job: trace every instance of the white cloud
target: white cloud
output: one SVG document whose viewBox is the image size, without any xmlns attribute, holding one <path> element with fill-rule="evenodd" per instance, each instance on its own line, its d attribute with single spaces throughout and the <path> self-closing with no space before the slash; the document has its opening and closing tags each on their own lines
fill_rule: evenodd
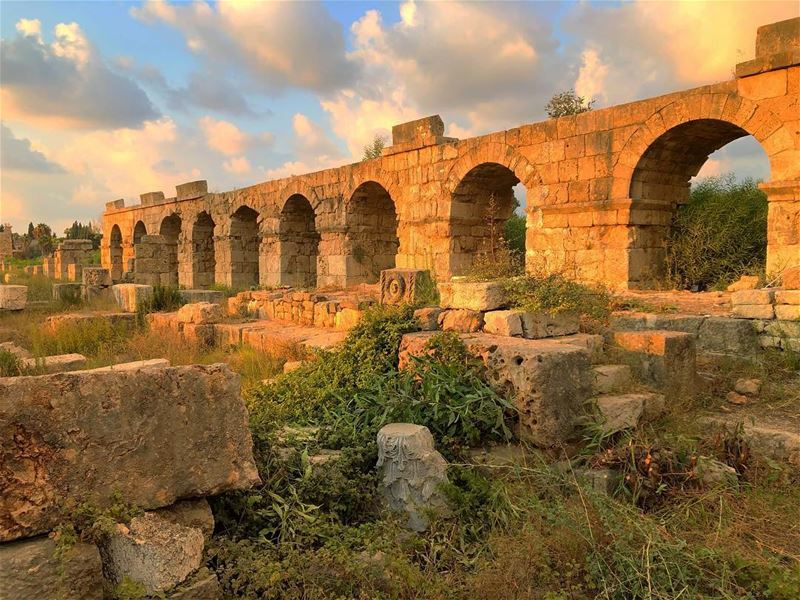
<svg viewBox="0 0 800 600">
<path fill-rule="evenodd" d="M 41 21 L 38 19 L 28 19 L 22 18 L 15 25 L 16 30 L 26 37 L 33 37 L 40 43 L 42 43 L 41 28 Z"/>
<path fill-rule="evenodd" d="M 78 24 L 74 22 L 67 24 L 61 23 L 57 24 L 54 30 L 55 40 L 51 46 L 54 55 L 66 58 L 75 63 L 79 68 L 83 68 L 88 64 L 91 54 L 91 49 L 89 44 Z"/>
<path fill-rule="evenodd" d="M 597 49 L 592 47 L 586 47 L 581 55 L 582 63 L 574 88 L 577 95 L 585 98 L 589 100 L 605 95 L 605 81 L 609 70 L 608 65 L 604 64 Z"/>
<path fill-rule="evenodd" d="M 249 173 L 251 169 L 251 166 L 247 158 L 243 156 L 239 156 L 235 157 L 232 157 L 224 162 L 223 165 L 224 170 L 230 173 L 241 174 Z"/>
<path fill-rule="evenodd" d="M 206 138 L 207 143 L 209 148 L 227 155 L 237 155 L 242 154 L 247 142 L 247 137 L 235 124 L 222 120 L 217 120 L 209 116 L 204 116 L 199 121 L 199 125 Z"/>
</svg>

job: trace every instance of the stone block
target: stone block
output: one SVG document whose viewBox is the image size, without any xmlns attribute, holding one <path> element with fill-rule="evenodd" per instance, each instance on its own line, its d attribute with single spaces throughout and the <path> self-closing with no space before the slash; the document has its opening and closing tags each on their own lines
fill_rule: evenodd
<svg viewBox="0 0 800 600">
<path fill-rule="evenodd" d="M 82 273 L 83 265 L 79 263 L 71 263 L 67 265 L 67 280 L 75 282 L 82 282 Z"/>
<path fill-rule="evenodd" d="M 622 351 L 625 361 L 630 364 L 636 377 L 646 383 L 657 387 L 669 395 L 671 401 L 674 398 L 692 397 L 696 392 L 696 353 L 694 336 L 688 333 L 656 330 L 639 332 L 615 332 L 614 339 L 617 345 Z"/>
<path fill-rule="evenodd" d="M 459 309 L 466 309 L 476 311 L 491 311 L 503 308 L 508 302 L 502 283 L 493 281 L 485 282 L 475 282 L 455 280 L 440 286 L 441 301 L 444 308 Z"/>
<path fill-rule="evenodd" d="M 57 283 L 52 285 L 52 296 L 54 301 L 72 304 L 79 302 L 83 295 L 83 286 L 79 283 Z"/>
<path fill-rule="evenodd" d="M 551 447 L 565 442 L 575 435 L 579 421 L 584 413 L 584 402 L 591 396 L 593 380 L 588 349 L 552 340 L 531 340 L 478 333 L 460 335 L 470 352 L 480 358 L 486 366 L 489 381 L 500 389 L 506 390 L 519 410 L 519 434 L 521 438 L 540 446 Z M 428 331 L 404 335 L 400 350 L 400 368 L 404 368 L 411 356 L 420 356 L 425 350 L 425 345 L 433 334 Z"/>
<path fill-rule="evenodd" d="M 752 290 L 743 290 L 732 293 L 731 300 L 734 307 L 737 305 L 768 305 L 773 302 L 774 294 L 774 290 L 770 289 L 756 289 Z"/>
<path fill-rule="evenodd" d="M 82 293 L 82 299 L 87 302 L 100 301 L 113 301 L 113 293 L 110 287 L 104 286 L 81 285 Z"/>
<path fill-rule="evenodd" d="M 738 478 L 736 470 L 732 467 L 715 459 L 704 456 L 699 456 L 694 469 L 694 474 L 699 482 L 706 487 L 716 487 L 721 486 L 734 487 L 738 487 Z"/>
<path fill-rule="evenodd" d="M 781 273 L 782 288 L 796 290 L 800 289 L 800 266 L 786 269 Z"/>
<path fill-rule="evenodd" d="M 27 359 L 32 357 L 31 353 L 25 349 L 17 345 L 13 342 L 0 342 L 0 351 L 8 352 L 14 355 L 20 359 Z"/>
<path fill-rule="evenodd" d="M 137 284 L 117 284 L 112 287 L 116 303 L 124 312 L 136 312 L 143 302 L 152 298 L 153 292 L 153 287 L 149 285 Z"/>
<path fill-rule="evenodd" d="M 751 322 L 736 318 L 722 317 L 706 317 L 701 324 L 697 336 L 697 347 L 702 350 L 712 352 L 740 355 L 745 356 L 755 354 L 758 350 L 757 334 Z"/>
<path fill-rule="evenodd" d="M 638 427 L 642 423 L 653 420 L 663 414 L 665 407 L 665 399 L 663 395 L 654 393 L 633 393 L 620 395 L 601 395 L 595 399 L 597 408 L 599 412 L 601 421 L 606 433 L 610 433 Z"/>
<path fill-rule="evenodd" d="M 196 573 L 191 576 L 184 582 L 169 592 L 168 600 L 220 600 L 223 596 L 216 574 L 205 567 L 201 567 Z"/>
<path fill-rule="evenodd" d="M 748 319 L 771 319 L 775 317 L 775 312 L 772 304 L 756 304 L 752 305 L 742 304 L 737 304 L 732 307 L 732 314 L 739 318 Z"/>
<path fill-rule="evenodd" d="M 22 310 L 25 308 L 27 301 L 27 286 L 15 285 L 0 285 L 0 310 Z"/>
<path fill-rule="evenodd" d="M 599 494 L 610 496 L 614 494 L 622 481 L 622 477 L 619 472 L 612 469 L 590 469 L 585 468 L 576 470 L 577 479 L 584 482 L 593 490 Z"/>
<path fill-rule="evenodd" d="M 128 501 L 147 510 L 171 505 L 180 498 L 208 496 L 230 490 L 245 489 L 258 482 L 245 406 L 239 395 L 239 377 L 223 364 L 96 372 L 80 372 L 0 379 L 0 459 L 4 465 L 0 480 L 4 492 L 0 500 L 0 542 L 48 531 L 58 523 L 62 503 L 89 501 L 103 507 L 116 490 Z"/>
<path fill-rule="evenodd" d="M 580 318 L 577 313 L 569 312 L 551 313 L 544 311 L 538 311 L 536 312 L 525 312 L 521 314 L 523 333 L 524 337 L 530 339 L 537 339 L 570 335 L 578 333 L 580 326 Z"/>
<path fill-rule="evenodd" d="M 800 290 L 775 290 L 775 305 L 800 305 Z"/>
<path fill-rule="evenodd" d="M 176 318 L 177 322 L 182 323 L 205 324 L 211 324 L 218 323 L 224 316 L 221 306 L 219 304 L 207 302 L 197 302 L 199 303 L 186 304 L 177 311 Z"/>
<path fill-rule="evenodd" d="M 39 374 L 52 374 L 79 370 L 85 368 L 87 361 L 86 357 L 80 354 L 74 353 L 69 354 L 49 356 L 41 358 L 33 358 L 23 359 L 22 365 L 25 370 Z"/>
<path fill-rule="evenodd" d="M 335 329 L 347 331 L 356 325 L 360 321 L 363 314 L 363 311 L 356 309 L 348 308 L 344 308 L 335 314 L 335 321 L 334 325 Z"/>
<path fill-rule="evenodd" d="M 160 358 L 156 359 L 150 359 L 123 363 L 87 370 L 82 372 L 97 372 L 120 371 L 135 371 L 147 369 L 156 369 L 165 368 L 170 366 L 170 361 L 167 359 Z"/>
<path fill-rule="evenodd" d="M 435 286 L 428 270 L 416 269 L 391 269 L 380 271 L 380 303 L 389 305 L 412 304 L 429 300 L 436 290 Z"/>
<path fill-rule="evenodd" d="M 521 337 L 523 334 L 523 324 L 520 311 L 504 310 L 502 311 L 491 311 L 484 314 L 484 325 L 483 329 L 485 333 L 497 335 Z"/>
<path fill-rule="evenodd" d="M 760 282 L 760 276 L 747 276 L 745 275 L 735 282 L 727 286 L 727 291 L 733 292 L 745 290 L 753 290 L 757 288 Z"/>
<path fill-rule="evenodd" d="M 212 347 L 215 343 L 216 338 L 215 331 L 215 325 L 202 323 L 177 323 L 183 337 L 187 342 L 206 347 Z"/>
<path fill-rule="evenodd" d="M 382 492 L 391 510 L 404 512 L 408 515 L 407 527 L 415 531 L 424 531 L 429 526 L 429 513 L 447 505 L 440 487 L 447 482 L 447 462 L 439 452 L 435 450 L 433 437 L 426 426 L 407 423 L 393 423 L 384 426 L 377 434 L 378 454 L 377 466 L 381 474 Z"/>
<path fill-rule="evenodd" d="M 143 586 L 146 593 L 150 595 L 162 592 L 184 581 L 201 566 L 204 543 L 204 537 L 201 529 L 185 526 L 169 520 L 154 512 L 148 512 L 132 519 L 129 527 L 120 523 L 116 532 L 101 540 L 99 545 L 106 577 L 112 584 L 118 585 L 126 578 Z"/>
<path fill-rule="evenodd" d="M 176 196 L 178 201 L 183 200 L 199 198 L 205 196 L 208 192 L 207 180 L 199 180 L 176 185 Z"/>
<path fill-rule="evenodd" d="M 55 540 L 46 537 L 39 537 L 0 545 L 0 597 L 4 600 L 30 600 L 35 598 L 42 600 L 103 600 L 103 577 L 100 553 L 95 545 L 78 542 L 61 556 L 57 556 Z"/>
<path fill-rule="evenodd" d="M 800 319 L 800 304 L 794 305 L 784 304 L 786 305 L 774 305 L 775 317 L 779 320 L 791 321 Z"/>
<path fill-rule="evenodd" d="M 65 325 L 90 325 L 94 323 L 101 322 L 108 323 L 111 327 L 118 328 L 133 328 L 136 324 L 136 315 L 120 312 L 81 312 L 65 313 L 51 316 L 46 319 L 46 325 L 53 330 Z"/>
<path fill-rule="evenodd" d="M 185 303 L 189 304 L 193 303 L 206 302 L 215 303 L 221 305 L 225 305 L 227 300 L 223 291 L 214 290 L 192 289 L 194 290 L 180 290 L 181 297 Z"/>
<path fill-rule="evenodd" d="M 756 57 L 765 57 L 787 51 L 800 46 L 800 17 L 796 17 L 760 26 L 757 30 L 756 39 Z"/>
<path fill-rule="evenodd" d="M 82 273 L 82 283 L 86 286 L 99 286 L 108 287 L 112 285 L 111 275 L 108 269 L 100 267 L 84 267 Z"/>
<path fill-rule="evenodd" d="M 481 330 L 484 324 L 484 316 L 482 312 L 466 309 L 458 309 L 456 310 L 445 310 L 440 313 L 438 319 L 439 328 L 444 331 L 450 331 L 464 333 L 468 333 L 477 332 Z"/>
<path fill-rule="evenodd" d="M 425 307 L 414 310 L 414 316 L 419 322 L 423 331 L 434 331 L 438 329 L 438 318 L 442 311 L 441 307 Z"/>
<path fill-rule="evenodd" d="M 593 367 L 594 377 L 594 388 L 597 393 L 604 394 L 622 391 L 631 385 L 633 380 L 630 365 L 623 365 L 610 364 L 606 365 L 598 365 Z"/>
<path fill-rule="evenodd" d="M 204 498 L 179 501 L 168 507 L 154 511 L 159 517 L 168 521 L 185 527 L 189 527 L 199 529 L 207 540 L 213 534 L 215 523 L 214 518 L 208 501 Z"/>
</svg>

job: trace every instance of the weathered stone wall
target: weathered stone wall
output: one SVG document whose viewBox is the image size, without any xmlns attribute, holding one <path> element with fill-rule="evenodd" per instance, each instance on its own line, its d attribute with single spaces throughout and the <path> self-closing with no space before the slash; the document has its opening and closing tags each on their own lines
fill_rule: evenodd
<svg viewBox="0 0 800 600">
<path fill-rule="evenodd" d="M 53 257 L 53 278 L 60 280 L 81 281 L 82 266 L 90 264 L 92 248 L 92 244 L 91 240 L 81 239 L 69 239 L 60 243 L 54 252 Z"/>
<path fill-rule="evenodd" d="M 11 258 L 13 254 L 12 227 L 10 224 L 3 224 L 0 233 L 0 261 L 3 261 L 8 258 Z"/>
<path fill-rule="evenodd" d="M 739 137 L 752 135 L 762 146 L 770 162 L 770 179 L 761 185 L 769 198 L 767 271 L 773 273 L 800 264 L 800 18 L 759 28 L 756 60 L 738 65 L 733 80 L 463 140 L 442 137 L 444 126 L 438 115 L 394 127 L 392 144 L 378 159 L 268 182 L 225 193 L 207 194 L 205 182 L 183 184 L 172 199 L 159 192 L 144 194 L 140 206 L 125 207 L 122 201 L 109 202 L 103 218 L 103 265 L 131 257 L 136 229 L 165 234 L 165 223 L 175 244 L 172 266 L 175 281 L 187 286 L 206 285 L 210 278 L 208 230 L 192 228 L 203 212 L 213 221 L 214 281 L 238 287 L 316 281 L 317 286 L 345 286 L 374 281 L 382 268 L 431 268 L 440 282 L 465 271 L 484 242 L 492 220 L 499 223 L 511 214 L 512 187 L 520 181 L 527 189 L 526 265 L 529 270 L 560 270 L 586 281 L 601 281 L 616 287 L 645 287 L 661 274 L 670 224 L 677 206 L 687 198 L 689 182 L 712 152 Z M 489 215 L 488 204 L 493 197 L 495 210 Z"/>
</svg>

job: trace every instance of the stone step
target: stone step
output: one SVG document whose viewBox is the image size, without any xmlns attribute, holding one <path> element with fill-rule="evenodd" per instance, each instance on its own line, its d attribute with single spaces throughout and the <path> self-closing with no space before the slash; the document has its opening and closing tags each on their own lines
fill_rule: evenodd
<svg viewBox="0 0 800 600">
<path fill-rule="evenodd" d="M 631 366 L 623 364 L 605 364 L 593 366 L 594 376 L 594 388 L 597 393 L 604 394 L 623 391 L 629 388 L 633 382 Z"/>
<path fill-rule="evenodd" d="M 86 367 L 87 360 L 85 356 L 75 353 L 68 354 L 48 356 L 41 358 L 29 358 L 21 360 L 21 365 L 24 371 L 30 371 L 35 373 L 50 374 L 81 370 Z"/>
<path fill-rule="evenodd" d="M 600 424 L 604 426 L 604 432 L 609 433 L 635 428 L 641 425 L 654 420 L 663 415 L 665 408 L 665 397 L 661 394 L 650 392 L 614 395 L 606 394 L 595 397 L 594 401 L 599 412 Z"/>
</svg>

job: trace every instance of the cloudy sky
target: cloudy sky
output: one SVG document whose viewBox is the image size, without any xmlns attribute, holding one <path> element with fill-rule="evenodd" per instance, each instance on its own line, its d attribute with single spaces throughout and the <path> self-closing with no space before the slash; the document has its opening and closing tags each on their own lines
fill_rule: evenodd
<svg viewBox="0 0 800 600">
<path fill-rule="evenodd" d="M 355 161 L 374 134 L 389 134 L 391 125 L 438 112 L 444 120 L 450 136 L 465 137 L 544 119 L 544 103 L 555 92 L 571 88 L 605 106 L 731 78 L 734 64 L 752 58 L 757 26 L 798 15 L 797 1 L 709 2 L 379 2 L 70 2 L 3 2 L 0 17 L 1 182 L 0 219 L 23 231 L 29 221 L 50 223 L 59 232 L 73 220 L 98 219 L 105 202 L 122 197 L 130 204 L 142 192 L 162 190 L 169 196 L 177 183 L 204 178 L 213 192 Z M 706 165 L 705 172 L 769 177 L 762 151 L 754 141 L 745 139 L 720 150 Z"/>
</svg>

